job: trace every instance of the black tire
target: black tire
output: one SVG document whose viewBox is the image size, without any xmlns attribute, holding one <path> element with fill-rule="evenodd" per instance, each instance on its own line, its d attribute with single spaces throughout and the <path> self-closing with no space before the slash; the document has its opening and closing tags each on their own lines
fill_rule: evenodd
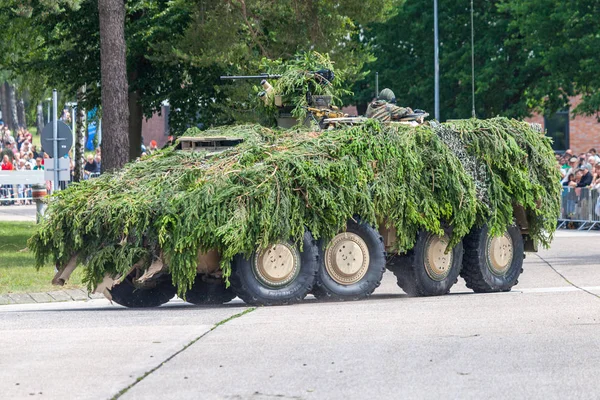
<svg viewBox="0 0 600 400">
<path fill-rule="evenodd" d="M 524 248 L 523 238 L 518 227 L 513 225 L 507 229 L 507 234 L 512 245 L 512 259 L 504 274 L 494 270 L 490 258 L 489 241 L 490 239 L 488 226 L 485 225 L 481 228 L 474 228 L 463 240 L 465 252 L 461 274 L 465 281 L 467 287 L 478 293 L 484 293 L 508 291 L 518 283 L 518 279 L 523 270 Z"/>
<path fill-rule="evenodd" d="M 313 287 L 318 267 L 318 250 L 317 245 L 310 232 L 306 231 L 303 240 L 303 251 L 298 253 L 299 266 L 292 280 L 282 286 L 276 287 L 270 286 L 259 279 L 255 271 L 254 264 L 257 253 L 253 253 L 249 259 L 244 258 L 243 255 L 237 255 L 232 262 L 232 272 L 230 278 L 231 286 L 235 294 L 248 304 L 253 305 L 282 305 L 300 302 L 310 292 Z"/>
<path fill-rule="evenodd" d="M 232 287 L 226 288 L 224 280 L 206 280 L 204 276 L 198 274 L 191 289 L 186 292 L 185 299 L 187 302 L 198 305 L 217 305 L 226 303 L 237 297 L 231 288 Z"/>
<path fill-rule="evenodd" d="M 436 236 L 426 231 L 419 231 L 417 235 L 415 246 L 404 255 L 400 255 L 393 258 L 390 262 L 390 268 L 397 278 L 398 285 L 410 296 L 435 296 L 447 294 L 452 286 L 457 282 L 461 270 L 463 255 L 463 247 L 462 243 L 457 244 L 451 251 L 452 258 L 448 273 L 436 279 L 432 278 L 427 270 L 426 263 L 426 253 L 431 240 L 434 240 Z M 446 234 L 449 235 L 451 231 L 450 229 L 445 229 Z"/>
<path fill-rule="evenodd" d="M 326 266 L 326 252 L 328 243 L 319 243 L 320 258 L 320 264 L 315 284 L 312 293 L 316 298 L 323 300 L 357 300 L 366 298 L 371 295 L 376 288 L 380 285 L 382 277 L 386 267 L 386 253 L 382 238 L 379 234 L 377 230 L 365 223 L 358 223 L 351 220 L 347 224 L 346 232 L 352 233 L 358 235 L 364 242 L 368 250 L 369 260 L 368 266 L 364 275 L 358 281 L 344 285 L 332 277 Z"/>
<path fill-rule="evenodd" d="M 130 308 L 142 308 L 157 307 L 166 303 L 174 297 L 176 293 L 176 289 L 171 282 L 170 276 L 166 276 L 159 281 L 155 287 L 151 288 L 136 288 L 133 284 L 129 276 L 122 282 L 116 285 L 109 291 L 112 297 L 112 301 L 123 306 Z"/>
</svg>

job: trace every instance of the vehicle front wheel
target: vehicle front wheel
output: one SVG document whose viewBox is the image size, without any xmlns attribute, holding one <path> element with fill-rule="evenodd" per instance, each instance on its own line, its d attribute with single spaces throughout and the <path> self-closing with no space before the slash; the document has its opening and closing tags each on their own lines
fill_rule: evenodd
<svg viewBox="0 0 600 400">
<path fill-rule="evenodd" d="M 450 230 L 446 229 L 445 234 L 440 236 L 424 231 L 418 231 L 415 246 L 407 254 L 394 257 L 390 263 L 390 268 L 397 278 L 398 285 L 410 296 L 434 296 L 447 294 L 452 286 L 456 283 L 460 272 L 463 256 L 463 249 L 462 242 L 447 252 Z"/>
<path fill-rule="evenodd" d="M 121 282 L 112 287 L 109 291 L 113 301 L 118 304 L 130 308 L 142 308 L 157 307 L 166 303 L 174 297 L 176 293 L 176 288 L 172 285 L 171 280 L 169 275 L 165 276 L 158 281 L 154 287 L 136 287 L 134 284 L 130 275 Z"/>
<path fill-rule="evenodd" d="M 481 228 L 473 229 L 463 240 L 465 251 L 461 275 L 465 280 L 467 287 L 478 293 L 484 293 L 506 291 L 510 291 L 512 287 L 518 283 L 518 278 L 523 270 L 524 248 L 523 238 L 518 226 L 510 226 L 503 235 L 495 237 L 489 236 L 489 226 L 485 225 Z"/>
<path fill-rule="evenodd" d="M 284 241 L 271 244 L 266 249 L 257 249 L 248 259 L 241 255 L 234 257 L 232 264 L 232 272 L 230 278 L 231 286 L 236 295 L 250 305 L 280 305 L 296 303 L 302 300 L 310 291 L 313 287 L 318 266 L 318 249 L 316 243 L 309 231 L 304 234 L 302 251 L 293 243 Z"/>
<path fill-rule="evenodd" d="M 224 281 L 220 279 L 215 279 L 207 278 L 199 274 L 197 276 L 191 289 L 186 292 L 185 296 L 185 300 L 190 303 L 198 305 L 216 305 L 226 303 L 237 297 L 231 288 L 232 287 L 227 288 Z"/>
</svg>

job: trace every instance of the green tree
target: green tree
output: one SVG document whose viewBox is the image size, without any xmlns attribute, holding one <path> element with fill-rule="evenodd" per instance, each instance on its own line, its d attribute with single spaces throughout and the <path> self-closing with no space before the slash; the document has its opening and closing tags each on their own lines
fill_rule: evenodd
<svg viewBox="0 0 600 400">
<path fill-rule="evenodd" d="M 367 7 L 359 0 L 323 1 L 284 0 L 276 2 L 264 0 L 234 0 L 219 2 L 203 0 L 127 0 L 126 5 L 125 34 L 127 45 L 127 74 L 129 89 L 129 138 L 131 146 L 130 159 L 139 154 L 142 119 L 160 110 L 166 99 L 171 106 L 170 125 L 175 133 L 197 124 L 213 125 L 231 122 L 235 119 L 249 117 L 230 112 L 249 98 L 241 93 L 249 87 L 234 88 L 219 81 L 219 76 L 226 73 L 258 73 L 263 58 L 287 60 L 300 50 L 313 50 L 330 53 L 338 68 L 347 68 L 351 80 L 360 77 L 363 63 L 372 59 L 368 47 L 357 41 L 363 26 L 374 21 L 383 21 L 394 12 L 397 0 L 375 0 Z M 97 0 L 74 0 L 32 1 L 15 8 L 16 0 L 9 0 L 14 6 L 3 9 L 11 17 L 6 19 L 10 31 L 20 31 L 26 44 L 11 52 L 19 57 L 18 63 L 13 57 L 10 64 L 22 73 L 59 88 L 65 95 L 74 98 L 79 88 L 86 85 L 87 89 L 82 106 L 89 109 L 100 104 L 100 45 Z"/>
<path fill-rule="evenodd" d="M 523 48 L 527 53 L 526 65 L 534 65 L 539 71 L 538 78 L 528 94 L 532 104 L 542 110 L 554 111 L 567 105 L 569 96 L 582 95 L 582 102 L 574 109 L 575 113 L 586 114 L 597 114 L 600 109 L 600 75 L 597 70 L 600 59 L 600 18 L 600 3 L 596 0 L 573 0 L 569 1 L 537 0 L 526 1 L 504 0 L 499 3 L 499 9 L 511 16 L 510 29 L 518 34 Z"/>
<path fill-rule="evenodd" d="M 537 63 L 528 62 L 529 53 L 523 46 L 523 39 L 514 25 L 510 23 L 511 16 L 507 10 L 497 8 L 496 2 L 478 0 L 474 1 L 476 113 L 478 117 L 485 118 L 500 115 L 523 117 L 529 114 L 530 106 L 530 88 L 539 81 L 543 68 Z M 379 71 L 379 88 L 389 87 L 394 90 L 399 103 L 413 107 L 433 111 L 434 103 L 433 7 L 429 0 L 416 0 L 404 4 L 396 15 L 386 22 L 371 25 L 365 30 L 364 41 L 373 48 L 376 61 L 368 64 L 367 68 L 372 72 Z M 439 2 L 440 70 L 440 99 L 441 119 L 466 118 L 471 117 L 471 51 L 470 2 L 453 2 L 444 0 Z M 354 86 L 357 104 L 367 104 L 375 95 L 375 77 L 372 73 Z"/>
</svg>

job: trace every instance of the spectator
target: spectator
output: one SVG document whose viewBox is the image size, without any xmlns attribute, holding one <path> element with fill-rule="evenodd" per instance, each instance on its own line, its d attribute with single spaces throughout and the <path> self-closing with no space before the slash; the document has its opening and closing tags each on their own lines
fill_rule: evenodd
<svg viewBox="0 0 600 400">
<path fill-rule="evenodd" d="M 574 173 L 568 173 L 564 180 L 562 181 L 562 185 L 565 187 L 570 187 L 572 186 L 571 183 L 574 182 L 576 187 L 577 182 L 576 179 L 576 174 Z"/>
<path fill-rule="evenodd" d="M 588 163 L 590 167 L 590 172 L 593 172 L 596 164 L 598 163 L 596 159 L 597 158 L 593 156 L 589 156 L 588 159 Z"/>
<path fill-rule="evenodd" d="M 70 113 L 68 109 L 63 109 L 62 116 L 61 114 L 60 120 L 64 121 L 65 123 L 70 124 L 71 122 L 71 117 Z"/>
<path fill-rule="evenodd" d="M 11 163 L 14 158 L 14 154 L 12 150 L 12 143 L 8 141 L 4 143 L 6 144 L 5 145 L 3 151 L 0 153 L 3 159 L 5 157 L 3 156 L 8 156 L 11 161 Z"/>
<path fill-rule="evenodd" d="M 1 170 L 13 170 L 15 169 L 13 165 L 11 160 L 8 155 L 4 155 L 3 158 L 3 160 L 1 166 Z"/>
<path fill-rule="evenodd" d="M 12 142 L 14 141 L 14 137 L 12 136 L 10 131 L 6 125 L 4 125 L 2 129 L 2 142 Z"/>
<path fill-rule="evenodd" d="M 591 148 L 588 153 L 589 153 L 590 156 L 595 158 L 596 159 L 596 163 L 600 163 L 600 157 L 597 153 L 596 149 L 595 148 Z"/>
<path fill-rule="evenodd" d="M 95 160 L 97 164 L 97 171 L 96 171 L 99 175 L 101 172 L 101 156 L 98 152 L 95 157 Z"/>
<path fill-rule="evenodd" d="M 25 138 L 22 130 L 19 130 L 17 137 L 16 144 L 17 150 L 19 150 L 20 151 L 23 144 L 25 142 Z"/>
<path fill-rule="evenodd" d="M 26 139 L 23 143 L 20 149 L 20 151 L 26 153 L 30 151 L 31 151 L 31 143 Z"/>
<path fill-rule="evenodd" d="M 581 188 L 590 186 L 592 182 L 592 175 L 587 167 L 583 167 L 583 168 L 577 170 L 576 173 L 576 181 L 574 182 L 569 182 L 569 187 L 574 187 Z"/>
<path fill-rule="evenodd" d="M 33 168 L 33 170 L 44 170 L 44 165 L 42 163 L 42 159 L 41 157 L 37 157 L 35 161 L 36 164 L 35 165 Z"/>
<path fill-rule="evenodd" d="M 577 168 L 580 169 L 581 169 L 587 166 L 588 170 L 591 170 L 591 166 L 587 163 L 587 157 L 586 153 L 581 153 L 578 158 L 578 163 Z"/>
<path fill-rule="evenodd" d="M 569 158 L 570 158 L 566 153 L 560 158 L 559 162 L 561 173 L 563 178 L 566 177 L 566 176 L 568 172 L 571 167 L 569 165 Z"/>
<path fill-rule="evenodd" d="M 35 159 L 32 152 L 28 152 L 24 157 L 24 158 L 31 167 L 35 166 Z"/>
<path fill-rule="evenodd" d="M 8 204 L 12 204 L 13 192 L 13 185 L 2 185 L 0 190 L 1 196 L 5 201 L 0 202 L 1 205 Z M 8 155 L 3 155 L 3 160 L 1 164 L 1 170 L 5 171 L 9 171 L 14 170 L 13 164 L 12 164 L 11 160 Z"/>
<path fill-rule="evenodd" d="M 570 158 L 568 163 L 569 167 L 565 174 L 565 178 L 560 182 L 565 186 L 570 186 L 569 183 L 570 183 L 569 176 L 573 175 L 574 177 L 576 172 L 579 159 L 578 158 L 574 156 Z"/>
<path fill-rule="evenodd" d="M 93 155 L 87 155 L 87 160 L 84 166 L 84 179 L 88 179 L 93 175 L 91 174 L 96 174 L 98 169 L 98 165 L 95 160 Z"/>
<path fill-rule="evenodd" d="M 37 147 L 36 145 L 32 145 L 31 150 L 31 151 L 33 154 L 33 158 L 38 159 L 36 158 L 42 157 L 43 154 L 40 152 L 38 152 Z"/>
<path fill-rule="evenodd" d="M 592 178 L 592 184 L 591 184 L 593 189 L 600 189 L 600 163 L 597 163 L 594 168 L 594 170 Z"/>
<path fill-rule="evenodd" d="M 145 153 L 149 154 L 153 154 L 156 151 L 158 150 L 157 144 L 156 140 L 151 140 L 149 148 L 147 152 Z"/>
</svg>

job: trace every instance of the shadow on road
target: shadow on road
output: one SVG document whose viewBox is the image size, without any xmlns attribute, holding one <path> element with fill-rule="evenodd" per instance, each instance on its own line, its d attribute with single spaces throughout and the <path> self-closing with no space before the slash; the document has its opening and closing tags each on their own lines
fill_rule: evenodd
<svg viewBox="0 0 600 400">
<path fill-rule="evenodd" d="M 7 310 L 7 312 L 29 313 L 76 312 L 89 312 L 91 311 L 109 313 L 126 312 L 130 313 L 139 312 L 168 312 L 181 309 L 189 310 L 241 308 L 253 307 L 244 303 L 240 299 L 236 298 L 232 302 L 219 305 L 196 305 L 185 302 L 180 299 L 173 300 L 159 307 L 141 308 L 127 308 L 116 304 L 109 306 L 105 304 L 96 306 L 91 304 L 89 307 L 65 308 L 40 309 L 34 310 Z M 382 294 L 374 294 L 368 298 L 360 301 L 372 301 L 394 299 L 410 299 L 410 296 L 403 293 L 393 294 L 386 293 Z M 297 304 L 332 304 L 336 303 L 341 304 L 354 303 L 354 301 L 329 301 L 319 300 L 311 296 Z M 458 293 L 450 293 L 445 296 L 459 296 L 472 295 L 475 293 L 465 292 Z M 66 306 L 77 304 L 77 302 L 62 303 Z M 287 306 L 272 306 L 275 307 L 286 307 L 295 305 L 289 305 Z"/>
</svg>

